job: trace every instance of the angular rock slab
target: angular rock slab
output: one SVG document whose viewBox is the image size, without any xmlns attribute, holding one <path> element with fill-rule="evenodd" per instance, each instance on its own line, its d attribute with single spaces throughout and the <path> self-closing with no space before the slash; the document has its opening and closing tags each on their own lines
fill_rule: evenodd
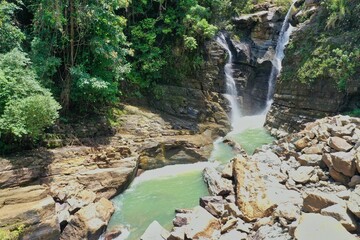
<svg viewBox="0 0 360 240">
<path fill-rule="evenodd" d="M 334 153 L 331 153 L 333 168 L 337 171 L 347 176 L 351 177 L 355 175 L 356 169 L 355 161 L 355 157 L 354 153 L 350 152 L 338 152 Z"/>
<path fill-rule="evenodd" d="M 302 166 L 295 170 L 291 170 L 289 174 L 289 177 L 295 181 L 295 182 L 303 184 L 309 182 L 312 177 L 317 174 L 317 173 L 313 167 L 309 166 Z"/>
<path fill-rule="evenodd" d="M 318 240 L 322 239 L 327 240 L 353 240 L 358 239 L 352 235 L 342 226 L 340 222 L 331 217 L 323 216 L 319 214 L 309 213 L 305 213 L 300 217 L 299 224 L 295 231 L 295 238 L 298 240 Z"/>
<path fill-rule="evenodd" d="M 153 221 L 149 226 L 144 233 L 140 238 L 140 240 L 167 240 L 170 235 L 170 233 L 160 225 L 157 221 Z"/>
<path fill-rule="evenodd" d="M 348 200 L 347 205 L 350 211 L 355 214 L 359 219 L 360 217 L 360 186 L 357 186 L 353 192 L 350 195 L 349 202 Z"/>
<path fill-rule="evenodd" d="M 219 220 L 214 217 L 202 207 L 199 206 L 194 208 L 191 214 L 191 217 L 190 221 L 185 230 L 185 234 L 188 240 L 189 239 L 198 239 L 217 240 L 220 238 L 221 230 L 221 226 Z"/>
<path fill-rule="evenodd" d="M 347 230 L 351 232 L 356 231 L 357 227 L 357 223 L 353 215 L 347 211 L 347 207 L 343 205 L 337 204 L 336 204 L 321 210 L 321 214 L 325 216 L 329 216 L 334 218 L 340 222 Z"/>
<path fill-rule="evenodd" d="M 333 205 L 338 204 L 345 205 L 345 202 L 341 199 L 333 194 L 325 193 L 319 191 L 315 191 L 313 192 L 309 192 L 305 193 L 308 195 L 304 198 L 303 207 L 304 212 L 318 213 L 323 209 Z"/>
<path fill-rule="evenodd" d="M 345 140 L 339 137 L 330 137 L 328 141 L 328 145 L 332 148 L 338 151 L 345 151 L 345 152 L 350 150 L 353 146 L 351 145 Z"/>
</svg>

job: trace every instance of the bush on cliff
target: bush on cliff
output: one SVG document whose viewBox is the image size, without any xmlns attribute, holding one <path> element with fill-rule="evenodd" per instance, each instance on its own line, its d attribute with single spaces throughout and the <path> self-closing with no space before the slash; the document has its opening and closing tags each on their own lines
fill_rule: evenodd
<svg viewBox="0 0 360 240">
<path fill-rule="evenodd" d="M 280 78 L 281 81 L 298 81 L 305 84 L 311 84 L 320 81 L 337 84 L 339 90 L 345 91 L 349 83 L 353 83 L 359 81 L 360 57 L 360 50 L 359 46 L 360 40 L 360 23 L 357 18 L 360 14 L 360 0 L 349 1 L 337 0 L 330 0 L 323 2 L 317 14 L 310 19 L 309 25 L 303 28 L 300 34 L 295 34 L 293 41 L 288 46 L 283 65 L 285 66 L 282 74 Z"/>
</svg>

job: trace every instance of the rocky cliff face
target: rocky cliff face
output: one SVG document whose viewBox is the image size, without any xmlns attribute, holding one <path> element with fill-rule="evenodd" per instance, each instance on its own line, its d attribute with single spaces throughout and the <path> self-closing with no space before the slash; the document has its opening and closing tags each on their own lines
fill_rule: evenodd
<svg viewBox="0 0 360 240">
<path fill-rule="evenodd" d="M 284 16 L 277 7 L 273 7 L 269 5 L 264 5 L 258 12 L 233 19 L 233 23 L 235 28 L 231 34 L 227 34 L 227 41 L 233 55 L 233 61 L 234 77 L 239 95 L 239 101 L 245 114 L 252 114 L 260 112 L 265 107 L 267 90 L 268 86 L 267 83 L 271 68 L 271 61 Z M 214 39 L 204 46 L 204 62 L 203 66 L 194 77 L 184 80 L 178 85 L 172 84 L 162 85 L 163 95 L 158 99 L 153 101 L 153 105 L 160 110 L 173 115 L 195 120 L 199 122 L 213 122 L 224 125 L 228 125 L 228 121 L 226 113 L 230 111 L 227 101 L 223 96 L 226 87 L 225 82 L 224 67 L 227 61 L 226 50 L 221 47 Z"/>
<path fill-rule="evenodd" d="M 225 50 L 214 41 L 210 41 L 204 46 L 205 52 L 205 61 L 201 70 L 193 77 L 186 79 L 177 84 L 160 85 L 163 93 L 156 99 L 152 100 L 152 104 L 158 109 L 164 112 L 175 116 L 193 120 L 197 122 L 207 122 L 216 123 L 225 126 L 229 126 L 225 109 L 227 105 L 225 98 L 221 95 L 224 93 L 224 78 L 223 70 L 226 60 Z"/>
<path fill-rule="evenodd" d="M 359 78 L 359 70 L 356 66 L 353 70 L 349 66 L 357 62 L 356 57 L 352 60 L 351 55 L 356 56 L 357 46 L 355 42 L 359 37 L 358 23 L 352 19 L 356 12 L 350 5 L 344 23 L 339 22 L 334 26 L 328 27 L 329 12 L 319 4 L 322 1 L 298 1 L 298 5 L 300 11 L 295 12 L 293 16 L 292 23 L 299 23 L 302 19 L 303 23 L 298 24 L 292 35 L 290 42 L 285 52 L 282 72 L 277 82 L 273 104 L 267 117 L 266 125 L 272 128 L 282 129 L 288 132 L 292 132 L 300 130 L 305 122 L 309 122 L 322 117 L 334 115 L 354 109 L 359 108 L 359 95 L 360 91 Z M 341 64 L 343 57 L 348 58 L 347 63 Z M 343 56 L 336 55 L 336 51 L 342 52 Z"/>
<path fill-rule="evenodd" d="M 265 109 L 268 89 L 268 81 L 272 66 L 271 60 L 273 59 L 278 38 L 284 17 L 279 8 L 276 7 L 266 6 L 258 12 L 252 14 L 244 15 L 233 19 L 235 26 L 234 35 L 231 40 L 232 48 L 235 56 L 233 64 L 234 68 L 234 78 L 237 84 L 239 95 L 239 101 L 244 115 L 251 115 L 260 113 Z"/>
</svg>

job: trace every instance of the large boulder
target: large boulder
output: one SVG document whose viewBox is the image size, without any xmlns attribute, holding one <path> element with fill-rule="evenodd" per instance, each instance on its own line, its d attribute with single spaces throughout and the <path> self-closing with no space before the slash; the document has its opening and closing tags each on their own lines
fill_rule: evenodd
<svg viewBox="0 0 360 240">
<path fill-rule="evenodd" d="M 342 138 L 338 137 L 330 137 L 328 141 L 328 145 L 332 148 L 338 151 L 345 151 L 345 152 L 350 150 L 353 146 L 347 142 L 347 141 Z"/>
<path fill-rule="evenodd" d="M 103 157 L 96 155 L 91 159 L 85 156 L 81 156 L 73 158 L 56 159 L 52 164 L 48 166 L 47 175 L 43 180 L 44 181 L 49 182 L 51 195 L 56 199 L 63 201 L 67 199 L 72 199 L 72 204 L 78 205 L 80 204 L 75 202 L 78 201 L 79 197 L 75 197 L 83 190 L 94 192 L 97 200 L 103 197 L 108 199 L 114 196 L 126 188 L 133 178 L 137 167 L 137 157 L 115 158 L 107 158 L 104 155 L 104 160 L 98 160 Z M 80 205 L 84 205 L 82 202 Z M 88 201 L 87 199 L 84 203 Z"/>
<path fill-rule="evenodd" d="M 334 152 L 336 153 L 331 153 L 333 168 L 337 171 L 345 175 L 350 177 L 354 176 L 355 172 L 356 172 L 355 157 L 354 153 L 352 152 Z"/>
<path fill-rule="evenodd" d="M 301 154 L 297 159 L 302 166 L 319 166 L 323 165 L 322 159 L 322 155 L 314 154 Z"/>
<path fill-rule="evenodd" d="M 259 170 L 256 162 L 251 162 L 242 157 L 239 157 L 234 160 L 234 172 L 236 195 L 236 203 L 244 214 L 244 218 L 248 221 L 252 221 L 258 218 L 262 218 L 271 215 L 276 205 L 275 203 L 271 201 L 266 191 L 266 186 L 263 179 L 258 175 Z"/>
<path fill-rule="evenodd" d="M 98 202 L 92 203 L 81 209 L 70 219 L 69 224 L 65 228 L 60 238 L 62 240 L 83 239 L 94 240 L 98 239 L 105 229 L 109 221 L 111 216 L 115 210 L 112 203 L 108 200 L 102 197 Z"/>
<path fill-rule="evenodd" d="M 287 240 L 291 239 L 291 236 L 289 234 L 289 233 L 283 231 L 283 229 L 277 225 L 274 225 L 270 226 L 266 225 L 259 228 L 256 233 L 252 238 L 250 238 L 248 239 L 255 240 Z"/>
<path fill-rule="evenodd" d="M 194 144 L 188 141 L 182 140 L 164 139 L 160 142 L 150 142 L 144 145 L 141 150 L 139 168 L 146 170 L 158 168 L 168 165 L 189 163 L 193 163 L 201 161 L 207 161 L 207 154 L 201 151 L 201 150 L 197 144 Z"/>
<path fill-rule="evenodd" d="M 304 184 L 308 182 L 312 179 L 317 177 L 317 173 L 314 167 L 308 166 L 302 166 L 295 170 L 291 170 L 289 174 L 289 177 L 293 180 L 298 183 Z"/>
<path fill-rule="evenodd" d="M 358 239 L 351 235 L 337 220 L 332 217 L 327 216 L 323 216 L 319 214 L 311 213 L 307 213 L 309 214 L 304 214 L 300 217 L 299 224 L 295 231 L 295 238 L 298 240 L 317 240 L 321 239 L 332 240 L 353 240 Z"/>
</svg>

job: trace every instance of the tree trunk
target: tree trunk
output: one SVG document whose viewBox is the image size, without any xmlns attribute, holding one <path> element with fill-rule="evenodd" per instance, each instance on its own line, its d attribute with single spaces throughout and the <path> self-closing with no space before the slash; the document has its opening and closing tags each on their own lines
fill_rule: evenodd
<svg viewBox="0 0 360 240">
<path fill-rule="evenodd" d="M 62 109 L 65 114 L 69 111 L 70 103 L 71 84 L 72 82 L 70 71 L 70 69 L 74 66 L 75 62 L 75 56 L 74 58 L 75 52 L 74 45 L 75 31 L 74 10 L 74 0 L 69 0 L 69 16 L 70 24 L 69 28 L 70 38 L 70 44 L 69 53 L 66 58 L 64 62 L 65 64 L 65 75 L 64 84 L 61 95 Z"/>
</svg>

